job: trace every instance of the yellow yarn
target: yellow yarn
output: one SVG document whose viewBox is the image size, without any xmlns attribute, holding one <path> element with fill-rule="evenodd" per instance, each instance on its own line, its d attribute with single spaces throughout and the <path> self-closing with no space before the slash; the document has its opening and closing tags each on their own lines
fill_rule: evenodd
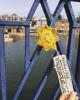
<svg viewBox="0 0 80 100">
<path fill-rule="evenodd" d="M 46 25 L 44 27 L 37 30 L 36 30 L 39 36 L 39 39 L 37 43 L 38 45 L 42 46 L 45 51 L 52 50 L 57 50 L 56 42 L 60 41 L 59 40 L 59 38 L 57 34 L 57 29 L 56 28 L 52 28 Z"/>
</svg>

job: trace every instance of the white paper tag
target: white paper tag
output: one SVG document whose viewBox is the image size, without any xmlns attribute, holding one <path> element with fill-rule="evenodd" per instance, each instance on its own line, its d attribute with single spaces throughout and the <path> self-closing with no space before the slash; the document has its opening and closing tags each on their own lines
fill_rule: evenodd
<svg viewBox="0 0 80 100">
<path fill-rule="evenodd" d="M 58 77 L 59 81 L 62 94 L 65 93 L 69 94 L 72 90 L 73 92 L 73 88 L 72 81 L 70 71 L 68 67 L 67 60 L 65 55 L 59 55 L 53 58 L 54 64 L 55 67 L 54 67 L 56 70 Z"/>
</svg>

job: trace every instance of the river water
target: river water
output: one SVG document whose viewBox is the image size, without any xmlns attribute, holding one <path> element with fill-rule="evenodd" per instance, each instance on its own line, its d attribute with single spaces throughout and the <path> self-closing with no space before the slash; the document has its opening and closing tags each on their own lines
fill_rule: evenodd
<svg viewBox="0 0 80 100">
<path fill-rule="evenodd" d="M 10 98 L 12 98 L 15 92 L 22 77 L 24 71 L 25 55 L 25 40 L 21 40 L 16 42 L 5 44 L 5 56 L 6 60 L 7 76 L 7 88 L 8 100 L 13 100 Z M 46 52 L 43 51 L 45 50 L 42 50 L 40 56 L 36 62 L 35 63 L 31 72 L 30 76 L 27 81 L 19 98 L 19 100 L 32 100 L 33 97 L 36 89 L 46 69 L 52 57 L 52 51 Z M 56 73 L 54 69 L 53 70 L 48 80 L 48 81 L 45 86 L 42 93 L 41 94 L 39 98 L 39 100 L 50 100 L 50 98 L 52 94 L 55 84 L 56 86 L 57 78 Z M 37 39 L 38 38 L 35 38 L 31 37 L 30 42 L 30 51 L 31 55 L 30 55 L 31 57 L 36 47 Z M 74 55 L 73 61 L 73 65 L 75 65 L 76 55 L 77 51 L 78 37 L 76 37 L 75 40 L 75 44 L 74 44 L 75 46 L 73 55 Z M 62 43 L 64 46 L 65 51 L 66 53 L 67 38 L 63 36 L 61 36 L 62 42 Z M 74 71 L 74 66 L 73 68 L 73 73 Z M 0 95 L 1 97 L 1 93 Z"/>
</svg>

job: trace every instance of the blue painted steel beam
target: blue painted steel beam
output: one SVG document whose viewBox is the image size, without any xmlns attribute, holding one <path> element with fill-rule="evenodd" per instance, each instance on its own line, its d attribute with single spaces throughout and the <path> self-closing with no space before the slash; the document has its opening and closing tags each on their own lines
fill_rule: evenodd
<svg viewBox="0 0 80 100">
<path fill-rule="evenodd" d="M 76 64 L 75 75 L 75 79 L 78 86 L 78 88 L 80 88 L 80 83 L 79 85 L 80 77 L 80 32 L 79 34 L 79 39 L 78 48 L 77 57 Z M 79 89 L 79 90 L 80 90 L 80 89 Z"/>
<path fill-rule="evenodd" d="M 27 71 L 30 63 L 30 26 L 28 28 L 28 26 L 24 29 L 26 29 L 25 32 L 26 36 L 25 37 L 25 59 L 26 57 L 25 64 L 25 71 Z M 30 24 L 30 22 L 35 12 L 35 9 L 36 11 L 38 4 L 39 6 L 40 0 L 35 0 L 31 8 L 26 20 L 27 21 L 29 22 L 29 26 Z"/>
<path fill-rule="evenodd" d="M 51 26 L 54 26 L 56 21 L 57 21 L 58 17 L 60 14 L 60 13 L 62 10 L 66 2 L 65 2 L 61 0 L 60 0 L 57 6 L 53 15 L 53 22 Z"/>
<path fill-rule="evenodd" d="M 37 57 L 39 56 L 40 52 L 41 51 L 42 47 L 38 46 L 34 53 L 31 60 L 31 63 L 29 67 L 29 63 L 28 63 L 29 62 L 29 55 L 28 55 L 29 50 L 28 51 L 26 51 L 27 56 L 26 56 L 26 61 L 28 62 L 26 63 L 26 68 L 25 68 L 26 69 L 26 72 L 18 88 L 18 89 L 14 97 L 13 100 L 16 100 L 18 97 L 20 93 L 22 91 L 22 89 L 29 75 L 32 68 L 32 64 L 37 60 Z M 26 20 L 29 20 L 30 21 L 39 3 L 40 0 L 35 0 L 35 1 L 31 9 L 29 14 L 28 14 L 28 16 Z M 45 9 L 46 12 L 45 12 L 46 14 L 45 15 L 48 15 L 47 13 L 48 13 L 49 11 L 48 12 L 46 10 L 48 9 L 45 8 L 47 4 L 46 2 L 43 2 L 44 5 L 46 5 L 42 8 Z M 29 40 L 27 41 L 27 37 L 26 37 L 26 43 L 27 43 L 27 45 L 29 46 Z M 27 33 L 28 35 L 29 36 L 29 32 Z M 26 50 L 28 49 L 26 48 Z M 49 17 L 50 18 L 51 16 Z M 25 79 L 26 76 L 26 79 Z M 45 4 L 44 3 L 45 3 Z M 48 7 L 48 6 L 47 6 Z M 50 15 L 50 14 L 49 15 Z M 51 20 L 51 19 L 50 20 Z M 29 37 L 28 37 L 29 38 Z"/>
<path fill-rule="evenodd" d="M 72 55 L 73 51 L 74 45 L 74 38 L 75 28 L 73 28 L 73 27 L 76 22 L 74 14 L 72 7 L 71 2 L 67 2 L 64 7 L 65 9 L 65 11 L 67 15 L 69 22 L 69 36 L 68 40 L 67 53 L 67 57 L 70 61 L 71 63 L 72 61 L 73 55 L 72 57 L 73 53 Z"/>
<path fill-rule="evenodd" d="M 51 60 L 50 64 L 49 64 L 48 69 L 46 71 L 44 75 L 42 78 L 41 82 L 40 83 L 38 86 L 37 90 L 36 90 L 33 100 L 38 100 L 38 98 L 42 91 L 46 83 L 52 70 L 52 68 L 53 66 L 52 65 L 53 64 L 53 60 Z M 52 98 L 56 98 L 58 96 L 58 93 L 60 92 L 60 87 L 59 87 L 59 84 L 56 86 L 56 89 L 54 90 L 54 93 L 55 93 L 54 96 Z M 59 49 L 60 54 L 63 54 L 64 50 L 62 48 L 64 48 L 61 46 L 61 44 L 58 44 L 58 49 Z M 75 82 L 72 74 L 73 85 L 75 86 L 75 89 L 77 92 L 79 96 L 79 92 L 75 81 Z M 69 63 L 69 66 L 71 68 L 70 63 Z M 53 100 L 56 100 L 56 99 L 53 99 Z M 71 69 L 70 69 L 71 72 Z M 60 43 L 60 42 L 59 42 Z M 69 61 L 68 61 L 69 62 Z M 51 69 L 51 70 L 50 69 Z"/>
<path fill-rule="evenodd" d="M 61 90 L 59 84 L 59 82 L 58 82 L 55 87 L 53 93 L 52 100 L 57 100 L 57 98 Z"/>
<path fill-rule="evenodd" d="M 24 85 L 30 73 L 33 66 L 32 67 L 33 64 L 37 59 L 39 55 L 42 48 L 39 46 L 38 45 L 32 57 L 31 62 L 30 64 L 30 31 L 29 27 L 26 27 L 26 36 L 25 40 L 26 38 L 25 44 L 26 52 L 25 59 L 26 57 L 25 64 L 26 62 L 25 69 L 25 73 L 22 79 L 18 88 L 14 97 L 13 96 L 13 100 L 17 100 L 18 97 L 21 92 Z M 32 18 L 38 5 L 40 2 L 40 0 L 35 0 L 33 4 L 27 17 L 26 21 L 28 21 L 30 25 L 30 22 Z M 39 49 L 39 50 L 38 51 L 38 49 Z"/>
<path fill-rule="evenodd" d="M 45 80 L 45 82 L 46 82 L 46 81 Z"/>
<path fill-rule="evenodd" d="M 41 1 L 41 4 L 46 17 L 48 20 L 49 25 L 52 19 L 52 16 L 50 12 L 48 4 L 47 4 L 46 0 L 45 1 Z M 47 80 L 47 75 L 46 74 L 48 73 L 46 73 L 43 78 L 41 82 L 41 84 L 38 90 L 36 91 L 38 91 L 34 98 L 35 99 L 37 99 L 43 88 Z"/>
<path fill-rule="evenodd" d="M 34 96 L 33 100 L 38 100 L 38 98 L 42 91 L 49 77 L 53 67 L 53 60 L 51 58 L 50 64 L 49 64 L 47 69 L 44 75 L 43 76 L 41 81 L 40 84 L 39 84 Z M 60 47 L 58 47 L 60 53 L 61 54 L 65 51 L 61 48 L 63 48 L 60 44 L 60 41 L 58 46 L 60 45 Z M 61 91 L 57 91 L 60 90 L 59 88 L 58 90 L 56 89 L 57 90 L 53 93 L 55 93 L 54 98 L 56 98 L 58 92 L 59 93 Z M 53 56 L 57 55 L 56 54 L 55 52 Z M 57 88 L 60 86 L 58 84 Z M 57 99 L 52 99 L 55 100 Z"/>
<path fill-rule="evenodd" d="M 30 22 L 35 12 L 35 11 L 37 8 L 40 2 L 40 0 L 35 0 L 30 10 L 26 20 L 28 20 Z"/>
<path fill-rule="evenodd" d="M 17 89 L 15 94 L 12 100 L 17 100 L 19 95 L 20 95 L 21 92 L 25 83 L 27 80 L 33 67 L 33 65 L 38 58 L 40 54 L 42 47 L 38 46 L 37 47 L 31 59 L 31 62 L 27 70 L 24 74 L 21 81 L 20 82 L 19 86 L 18 84 L 18 89 Z"/>
<path fill-rule="evenodd" d="M 25 28 L 25 73 L 28 69 L 29 64 L 30 66 L 30 27 L 31 26 Z"/>
<path fill-rule="evenodd" d="M 64 7 L 68 20 L 70 25 L 74 25 L 76 22 L 75 16 L 73 10 L 71 3 L 72 2 L 68 2 L 66 3 L 65 3 Z"/>
<path fill-rule="evenodd" d="M 47 80 L 46 75 L 45 75 L 39 87 L 38 88 L 38 89 L 34 98 L 34 100 L 37 100 L 36 97 L 37 99 L 40 94 Z M 54 14 L 56 19 L 58 19 L 56 17 L 60 16 L 58 15 L 61 10 L 60 8 L 59 12 Z M 52 22 L 55 23 L 51 25 L 53 26 L 55 24 L 56 20 Z M 62 3 L 63 6 L 61 6 L 62 9 L 64 5 Z M 56 13 L 58 9 L 58 8 L 57 6 Z M 45 79 L 46 77 L 46 81 L 44 81 Z M 61 2 L 60 1 L 60 3 L 61 3 Z M 65 3 L 64 2 L 64 4 L 65 4 Z M 54 20 L 54 19 L 53 18 L 53 20 Z M 44 84 L 43 85 L 43 83 L 44 83 Z"/>
<path fill-rule="evenodd" d="M 25 55 L 26 53 L 25 58 L 26 58 L 25 63 L 25 71 L 27 71 L 30 64 L 30 27 L 27 26 L 25 29 L 26 29 L 25 32 L 26 35 L 25 40 Z M 31 8 L 26 20 L 27 22 L 28 20 L 30 26 L 30 22 L 35 12 L 35 9 L 36 11 L 38 4 L 39 6 L 40 0 L 35 0 Z"/>
<path fill-rule="evenodd" d="M 37 90 L 35 95 L 33 99 L 34 100 L 38 100 L 38 98 L 42 91 L 48 79 L 48 77 L 47 72 L 42 79 Z"/>
<path fill-rule="evenodd" d="M 41 46 L 37 46 L 36 49 L 33 54 L 30 61 L 31 63 L 34 62 L 34 58 L 38 59 L 36 58 L 39 56 L 42 49 L 42 47 Z M 37 60 L 35 60 L 35 61 L 36 61 Z"/>
<path fill-rule="evenodd" d="M 38 98 L 42 91 L 48 79 L 53 68 L 53 61 L 52 58 L 43 76 L 40 83 L 37 88 L 35 93 L 34 96 L 33 100 L 38 100 Z M 55 56 L 55 51 L 54 54 Z"/>
<path fill-rule="evenodd" d="M 5 60 L 5 56 L 4 49 L 5 51 L 4 44 L 4 39 L 3 26 L 0 26 L 0 72 L 1 76 L 0 74 L 1 78 L 1 84 L 2 96 L 2 100 L 7 100 L 6 87 L 6 71 Z"/>
<path fill-rule="evenodd" d="M 47 24 L 50 25 L 52 20 L 52 15 L 49 8 L 47 1 L 48 0 L 41 0 L 41 5 L 44 13 L 47 20 Z"/>
<path fill-rule="evenodd" d="M 33 100 L 37 100 L 44 87 L 44 86 L 46 83 L 48 79 L 49 75 L 51 71 L 50 69 L 52 69 L 52 65 L 53 61 L 51 60 L 50 64 L 49 64 L 47 69 L 43 77 L 42 78 L 41 82 L 39 83 L 41 84 L 39 84 L 34 96 Z M 48 20 L 48 25 L 50 25 L 52 21 L 52 16 L 50 12 L 49 7 L 46 0 L 42 0 L 44 1 L 41 1 L 41 4 L 46 17 L 48 19 L 47 22 Z"/>
<path fill-rule="evenodd" d="M 74 49 L 73 50 L 74 46 L 75 33 L 75 28 L 74 28 L 71 26 L 68 27 L 70 28 L 69 33 L 68 43 L 67 50 L 67 57 L 70 61 L 71 63 L 73 59 L 73 55 Z"/>
<path fill-rule="evenodd" d="M 24 27 L 29 26 L 29 21 L 28 20 L 26 21 L 0 21 L 0 26 L 26 26 Z"/>
<path fill-rule="evenodd" d="M 53 25 L 55 25 L 55 22 L 56 22 L 58 16 L 59 16 L 59 14 L 64 6 L 65 2 L 60 1 L 56 9 L 56 11 L 54 12 L 53 16 L 54 15 L 53 17 L 55 18 L 53 18 L 53 23 L 51 24 L 53 28 Z M 46 75 L 43 76 L 42 81 L 40 82 L 40 85 L 38 87 L 36 94 L 35 94 L 34 100 L 37 100 L 38 97 L 40 94 L 48 78 L 48 76 Z M 61 51 L 62 48 L 60 48 L 61 53 L 63 51 Z M 46 78 L 46 81 L 44 81 L 45 79 Z M 58 93 L 59 91 L 56 92 Z M 56 19 L 54 20 L 54 19 Z M 46 77 L 47 76 L 47 78 Z M 62 4 L 62 5 L 61 4 Z M 60 6 L 61 5 L 61 6 Z"/>
<path fill-rule="evenodd" d="M 67 56 L 71 63 L 73 57 L 72 54 L 73 56 L 72 51 L 73 53 L 74 43 L 74 36 L 75 30 L 74 26 L 77 25 L 75 26 L 79 27 L 79 24 L 76 25 L 76 21 L 75 18 L 72 7 L 70 2 L 65 5 L 65 10 L 67 14 L 67 16 L 70 24 L 69 28 L 70 26 L 69 34 L 68 45 L 67 52 Z M 75 82 L 75 88 L 76 86 L 77 88 L 76 84 Z M 74 80 L 72 81 L 76 82 Z"/>
<path fill-rule="evenodd" d="M 70 71 L 71 75 L 74 88 L 75 91 L 77 92 L 79 99 L 80 100 L 80 96 L 79 89 L 76 83 L 74 76 L 72 72 L 71 64 L 69 60 L 67 60 Z"/>
</svg>

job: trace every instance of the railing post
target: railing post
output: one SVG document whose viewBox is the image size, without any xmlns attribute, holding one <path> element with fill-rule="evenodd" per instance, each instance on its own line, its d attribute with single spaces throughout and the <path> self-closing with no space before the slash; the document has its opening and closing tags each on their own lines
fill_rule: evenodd
<svg viewBox="0 0 80 100">
<path fill-rule="evenodd" d="M 79 39 L 78 48 L 77 57 L 76 64 L 75 75 L 75 79 L 78 86 L 78 88 L 80 88 L 79 86 L 80 84 L 79 85 L 80 77 L 80 31 L 79 34 Z M 79 90 L 80 90 L 80 89 L 79 89 Z"/>
<path fill-rule="evenodd" d="M 70 27 L 69 32 L 68 44 L 67 49 L 67 57 L 70 61 L 72 65 L 73 55 L 74 51 L 74 47 L 75 35 L 75 28 L 73 28 L 72 24 L 71 26 L 70 24 L 69 29 Z"/>
<path fill-rule="evenodd" d="M 26 58 L 25 63 L 26 64 L 25 67 L 25 71 L 27 71 L 30 63 L 30 25 L 26 26 L 25 29 L 25 51 L 26 55 L 25 53 Z M 41 0 L 35 0 L 32 6 L 28 15 L 26 19 L 27 22 L 28 20 L 29 23 L 29 25 L 32 18 L 38 5 L 40 1 Z"/>
<path fill-rule="evenodd" d="M 30 65 L 30 26 L 27 26 L 25 29 L 25 57 L 26 55 L 25 60 L 25 71 L 29 70 L 28 69 L 29 63 Z"/>
<path fill-rule="evenodd" d="M 1 78 L 1 82 L 2 96 L 2 100 L 7 100 L 6 93 L 6 73 L 5 60 L 5 56 L 4 49 L 5 51 L 4 44 L 4 39 L 3 26 L 0 26 L 0 68 Z"/>
<path fill-rule="evenodd" d="M 71 62 L 72 62 L 72 58 L 73 58 L 72 54 L 74 50 L 73 51 L 74 45 L 74 38 L 75 28 L 73 28 L 73 27 L 76 22 L 74 14 L 71 3 L 71 1 L 67 1 L 67 2 L 64 7 L 68 18 L 69 24 L 69 36 L 68 40 L 67 53 L 67 57 L 70 61 Z"/>
</svg>

